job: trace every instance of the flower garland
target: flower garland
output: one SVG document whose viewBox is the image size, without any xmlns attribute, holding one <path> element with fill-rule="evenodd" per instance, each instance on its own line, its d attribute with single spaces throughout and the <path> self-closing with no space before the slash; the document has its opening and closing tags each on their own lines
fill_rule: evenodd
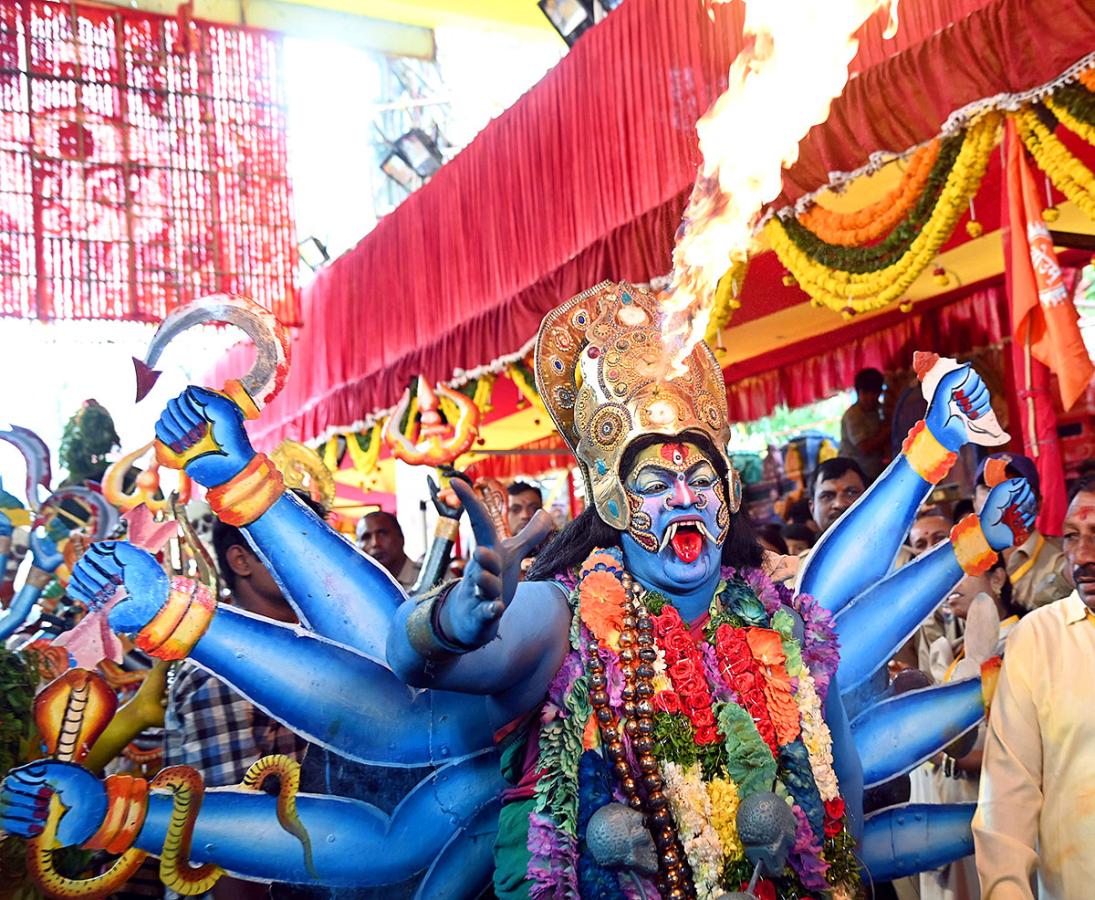
<svg viewBox="0 0 1095 900">
<path fill-rule="evenodd" d="M 838 213 L 816 205 L 798 217 L 799 223 L 826 243 L 846 247 L 858 247 L 882 237 L 901 221 L 912 208 L 924 190 L 940 153 L 940 140 L 933 140 L 913 153 L 898 185 L 876 202 L 850 213 Z"/>
<path fill-rule="evenodd" d="M 685 769 L 670 761 L 663 766 L 665 790 L 693 875 L 699 900 L 717 897 L 723 893 L 718 880 L 722 869 L 724 850 L 720 836 L 714 827 L 711 800 L 701 776 L 700 767 L 694 764 Z"/>
<path fill-rule="evenodd" d="M 834 648 L 813 645 L 834 639 L 830 617 L 808 598 L 795 598 L 806 628 L 801 646 L 794 636 L 794 620 L 786 605 L 792 599 L 762 572 L 725 570 L 711 607 L 712 623 L 697 637 L 666 598 L 637 586 L 624 571 L 618 551 L 598 551 L 588 558 L 570 595 L 572 651 L 552 682 L 541 718 L 537 782 L 528 840 L 530 889 L 535 897 L 571 896 L 577 887 L 585 898 L 627 895 L 626 885 L 582 856 L 584 823 L 606 796 L 591 772 L 614 772 L 615 796 L 656 817 L 658 790 L 670 818 L 659 824 L 683 861 L 682 874 L 701 899 L 739 888 L 749 869 L 735 824 L 740 799 L 773 788 L 799 808 L 801 817 L 789 870 L 770 885 L 772 895 L 804 897 L 836 886 L 854 888 L 856 865 L 832 766 L 832 748 L 814 676 L 827 685 L 837 660 Z M 647 799 L 635 794 L 635 785 L 652 779 Z"/>
<path fill-rule="evenodd" d="M 706 680 L 703 675 L 703 656 L 692 639 L 688 630 L 675 607 L 667 603 L 660 614 L 653 617 L 656 635 L 660 638 L 669 676 L 683 712 L 693 726 L 695 742 L 700 745 L 712 744 L 720 740 L 712 710 L 712 697 Z"/>
<path fill-rule="evenodd" d="M 850 315 L 880 309 L 899 299 L 934 258 L 952 232 L 982 180 L 992 149 L 996 142 L 1000 116 L 994 112 L 987 114 L 967 129 L 957 157 L 929 217 L 901 257 L 894 263 L 874 272 L 857 273 L 824 265 L 814 260 L 793 241 L 784 222 L 777 216 L 770 219 L 764 228 L 770 244 L 783 264 L 816 302 Z"/>
<path fill-rule="evenodd" d="M 856 274 L 875 272 L 894 264 L 905 254 L 933 213 L 963 145 L 963 136 L 953 136 L 943 142 L 942 149 L 921 193 L 909 213 L 881 242 L 868 246 L 844 247 L 825 242 L 793 218 L 783 222 L 788 235 L 798 247 L 813 260 L 828 267 Z"/>
<path fill-rule="evenodd" d="M 1092 126 L 1095 126 L 1095 94 L 1080 85 L 1064 85 L 1043 101 L 1055 116 L 1072 131 L 1084 138 L 1089 143 L 1095 143 L 1092 137 Z"/>
<path fill-rule="evenodd" d="M 1031 107 L 1013 114 L 1021 139 L 1034 158 L 1037 164 L 1059 190 L 1088 216 L 1095 219 L 1095 175 L 1079 160 L 1069 150 L 1041 121 Z"/>
</svg>

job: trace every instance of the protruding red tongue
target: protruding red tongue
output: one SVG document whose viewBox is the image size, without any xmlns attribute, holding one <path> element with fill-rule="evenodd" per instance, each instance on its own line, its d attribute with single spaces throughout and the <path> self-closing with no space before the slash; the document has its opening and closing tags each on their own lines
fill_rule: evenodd
<svg viewBox="0 0 1095 900">
<path fill-rule="evenodd" d="M 701 552 L 704 538 L 698 529 L 693 526 L 680 526 L 671 539 L 670 544 L 679 558 L 686 563 L 692 563 L 698 558 Z"/>
</svg>

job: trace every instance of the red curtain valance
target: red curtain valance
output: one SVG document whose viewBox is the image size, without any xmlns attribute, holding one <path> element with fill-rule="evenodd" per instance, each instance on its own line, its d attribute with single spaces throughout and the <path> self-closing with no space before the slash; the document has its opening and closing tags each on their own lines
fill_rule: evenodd
<svg viewBox="0 0 1095 900">
<path fill-rule="evenodd" d="M 286 324 L 298 324 L 297 257 L 288 182 L 284 99 L 281 82 L 281 37 L 268 32 L 166 17 L 110 6 L 39 0 L 0 0 L 0 317 L 158 321 L 176 305 L 215 292 L 244 293 L 275 312 Z"/>
<path fill-rule="evenodd" d="M 702 4 L 670 0 L 630 0 L 588 33 L 544 79 L 482 132 L 472 144 L 350 251 L 326 267 L 304 293 L 304 322 L 289 384 L 258 426 L 261 442 L 273 444 L 285 436 L 308 441 L 332 429 L 348 429 L 374 411 L 391 407 L 411 376 L 446 379 L 518 350 L 534 335 L 542 316 L 559 302 L 604 278 L 647 281 L 668 271 L 675 230 L 699 161 L 694 124 L 721 90 L 730 62 L 741 48 L 742 4 L 719 4 L 711 22 Z M 856 76 L 828 119 L 804 140 L 802 159 L 785 177 L 784 199 L 792 200 L 825 184 L 831 172 L 858 168 L 877 150 L 901 151 L 934 135 L 953 110 L 1000 92 L 1030 89 L 1052 79 L 1095 46 L 1095 8 L 1085 0 L 924 0 L 901 6 L 902 26 L 894 42 L 881 41 L 882 16 L 864 26 Z"/>
</svg>

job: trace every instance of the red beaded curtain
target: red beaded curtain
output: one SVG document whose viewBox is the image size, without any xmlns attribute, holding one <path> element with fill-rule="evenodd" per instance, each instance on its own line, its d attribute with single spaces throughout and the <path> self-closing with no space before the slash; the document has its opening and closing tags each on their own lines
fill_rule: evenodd
<svg viewBox="0 0 1095 900">
<path fill-rule="evenodd" d="M 288 179 L 280 39 L 271 33 L 181 20 L 120 9 L 33 0 L 0 0 L 0 317 L 157 321 L 178 304 L 215 292 L 244 293 L 272 310 L 286 323 L 299 324 L 296 255 Z"/>
</svg>

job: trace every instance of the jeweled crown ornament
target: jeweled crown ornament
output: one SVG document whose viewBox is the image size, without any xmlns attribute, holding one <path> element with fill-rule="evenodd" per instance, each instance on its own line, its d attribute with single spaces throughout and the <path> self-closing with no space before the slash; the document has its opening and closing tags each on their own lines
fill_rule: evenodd
<svg viewBox="0 0 1095 900">
<path fill-rule="evenodd" d="M 703 438 L 723 462 L 731 485 L 730 508 L 733 513 L 740 507 L 740 484 L 729 458 L 730 431 L 723 374 L 710 348 L 702 341 L 691 348 L 680 365 L 673 365 L 678 348 L 663 337 L 663 315 L 655 294 L 626 282 L 614 283 L 605 281 L 567 301 L 546 316 L 538 334 L 535 357 L 537 388 L 555 423 L 581 465 L 590 495 L 602 520 L 621 531 L 628 527 L 630 515 L 620 467 L 628 447 L 643 435 L 679 436 L 690 432 Z"/>
</svg>

